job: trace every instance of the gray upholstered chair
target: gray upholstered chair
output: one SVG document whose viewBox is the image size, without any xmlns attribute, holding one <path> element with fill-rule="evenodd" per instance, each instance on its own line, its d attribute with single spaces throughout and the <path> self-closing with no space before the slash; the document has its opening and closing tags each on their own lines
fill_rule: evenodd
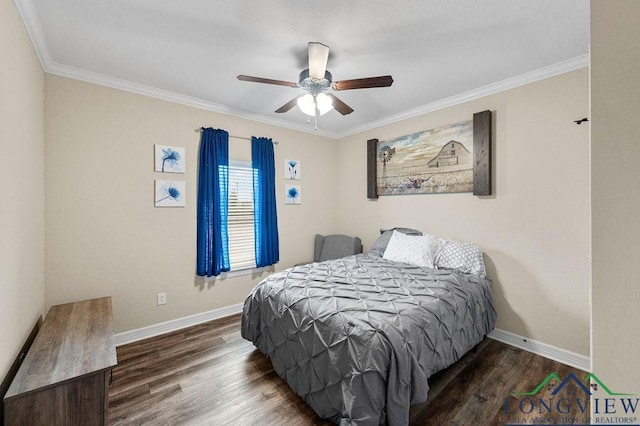
<svg viewBox="0 0 640 426">
<path fill-rule="evenodd" d="M 355 254 L 362 253 L 362 243 L 360 237 L 354 237 L 338 234 L 329 235 L 325 236 L 317 234 L 315 237 L 314 258 L 314 262 L 317 262 L 331 259 L 335 259 Z"/>
</svg>

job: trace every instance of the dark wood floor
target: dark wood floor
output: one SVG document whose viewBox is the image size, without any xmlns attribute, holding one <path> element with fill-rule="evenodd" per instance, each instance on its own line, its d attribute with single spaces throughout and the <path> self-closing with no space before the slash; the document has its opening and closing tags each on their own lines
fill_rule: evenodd
<svg viewBox="0 0 640 426">
<path fill-rule="evenodd" d="M 240 315 L 229 317 L 117 348 L 118 365 L 113 371 L 113 381 L 109 391 L 109 416 L 111 425 L 318 425 L 332 424 L 321 419 L 275 374 L 268 359 L 240 336 Z M 474 352 L 470 352 L 454 365 L 431 378 L 428 402 L 410 407 L 410 425 L 500 425 L 531 420 L 535 417 L 550 416 L 548 411 L 542 414 L 537 406 L 527 415 L 521 414 L 517 399 L 511 398 L 506 406 L 511 413 L 505 413 L 505 400 L 511 392 L 528 392 L 554 371 L 561 379 L 572 373 L 583 379 L 586 373 L 487 338 Z M 559 384 L 552 381 L 534 397 L 549 400 L 552 386 Z M 573 398 L 581 397 L 575 387 L 568 390 Z M 523 411 L 529 411 L 531 401 L 526 401 Z M 575 423 L 585 423 L 582 417 L 575 419 Z"/>
</svg>

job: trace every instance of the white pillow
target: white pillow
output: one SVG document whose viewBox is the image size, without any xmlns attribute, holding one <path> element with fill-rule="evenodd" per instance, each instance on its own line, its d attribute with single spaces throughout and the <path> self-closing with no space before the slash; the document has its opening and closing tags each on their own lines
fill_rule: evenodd
<svg viewBox="0 0 640 426">
<path fill-rule="evenodd" d="M 482 252 L 475 244 L 442 239 L 440 243 L 441 248 L 438 253 L 435 262 L 437 268 L 456 270 L 460 272 L 474 274 L 480 277 L 486 277 L 486 272 Z"/>
<path fill-rule="evenodd" d="M 435 253 L 439 243 L 438 238 L 432 235 L 425 235 L 421 236 L 409 235 L 394 230 L 384 253 L 383 258 L 391 261 L 406 263 L 422 267 L 434 268 L 434 263 Z"/>
</svg>

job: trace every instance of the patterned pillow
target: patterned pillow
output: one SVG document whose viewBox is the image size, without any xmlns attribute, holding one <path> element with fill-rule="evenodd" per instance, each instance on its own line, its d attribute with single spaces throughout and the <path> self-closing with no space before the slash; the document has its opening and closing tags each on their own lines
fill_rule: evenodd
<svg viewBox="0 0 640 426">
<path fill-rule="evenodd" d="M 369 252 L 378 255 L 382 257 L 385 251 L 394 230 L 396 230 L 404 234 L 411 235 L 422 235 L 421 231 L 409 228 L 405 228 L 398 227 L 387 230 L 380 229 L 380 234 L 381 234 L 378 238 L 373 244 Z"/>
<path fill-rule="evenodd" d="M 482 252 L 475 244 L 441 239 L 440 244 L 441 249 L 436 257 L 435 266 L 439 269 L 450 269 L 465 273 L 469 273 L 474 274 L 480 277 L 486 277 L 486 272 Z"/>
<path fill-rule="evenodd" d="M 384 253 L 383 258 L 388 260 L 410 264 L 422 267 L 434 268 L 434 260 L 436 249 L 439 243 L 438 238 L 432 235 L 416 236 L 408 235 L 394 230 Z"/>
</svg>

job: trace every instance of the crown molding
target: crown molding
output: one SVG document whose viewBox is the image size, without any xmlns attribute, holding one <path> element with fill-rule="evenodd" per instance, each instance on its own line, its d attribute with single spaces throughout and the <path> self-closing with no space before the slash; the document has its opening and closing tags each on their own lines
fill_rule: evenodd
<svg viewBox="0 0 640 426">
<path fill-rule="evenodd" d="M 15 4 L 24 23 L 27 31 L 32 41 L 34 49 L 45 72 L 47 72 L 47 67 L 51 60 L 49 51 L 39 17 L 32 0 L 15 0 Z"/>
<path fill-rule="evenodd" d="M 114 77 L 52 62 L 45 68 L 45 72 L 56 75 L 137 94 L 184 105 L 241 118 L 279 127 L 285 128 L 321 136 L 333 139 L 338 139 L 335 133 L 319 130 L 315 130 L 305 125 L 295 123 L 258 114 L 197 98 Z"/>
<path fill-rule="evenodd" d="M 331 132 L 324 130 L 314 130 L 308 126 L 251 112 L 153 87 L 54 62 L 51 58 L 39 17 L 31 0 L 14 0 L 24 22 L 44 71 L 48 73 L 117 89 L 154 98 L 168 101 L 279 127 L 321 136 L 332 139 L 340 139 L 370 130 L 464 103 L 473 100 L 569 72 L 589 67 L 589 54 L 583 55 L 472 90 L 465 92 L 371 122 L 348 129 L 343 132 Z"/>
<path fill-rule="evenodd" d="M 15 0 L 15 4 L 24 23 L 44 72 L 51 74 L 125 91 L 180 104 L 271 125 L 338 140 L 338 134 L 324 130 L 315 130 L 306 125 L 294 123 L 260 114 L 253 113 L 243 110 L 189 96 L 102 74 L 54 62 L 51 56 L 40 20 L 32 0 Z"/>
<path fill-rule="evenodd" d="M 460 104 L 518 87 L 580 69 L 585 68 L 589 66 L 589 54 L 583 55 L 513 77 L 472 90 L 465 92 L 396 114 L 382 119 L 349 129 L 344 132 L 339 134 L 337 138 L 343 138 L 380 127 Z"/>
<path fill-rule="evenodd" d="M 589 67 L 589 55 L 587 54 L 491 84 L 446 98 L 375 121 L 349 129 L 342 133 L 338 133 L 312 129 L 306 126 L 238 109 L 197 98 L 89 71 L 52 62 L 48 66 L 44 65 L 45 72 L 74 79 L 189 106 L 280 127 L 317 135 L 333 139 L 340 139 L 370 130 L 450 107 L 549 78 L 580 69 Z"/>
</svg>

